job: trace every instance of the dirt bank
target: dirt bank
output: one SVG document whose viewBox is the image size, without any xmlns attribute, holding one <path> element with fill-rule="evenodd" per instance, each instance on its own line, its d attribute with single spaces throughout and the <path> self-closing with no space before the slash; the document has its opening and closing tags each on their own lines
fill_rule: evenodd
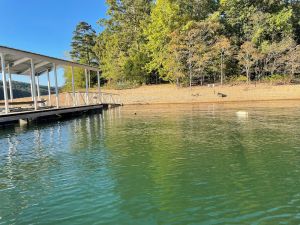
<svg viewBox="0 0 300 225">
<path fill-rule="evenodd" d="M 102 91 L 116 93 L 121 95 L 122 102 L 126 105 L 139 104 L 151 104 L 174 103 L 208 103 L 231 102 L 263 101 L 286 100 L 300 100 L 300 85 L 285 85 L 275 86 L 263 84 L 251 85 L 227 86 L 218 86 L 214 87 L 210 86 L 194 87 L 192 89 L 188 88 L 179 88 L 173 85 L 166 85 L 144 86 L 138 88 L 123 90 L 104 90 Z M 219 93 L 223 93 L 223 98 Z"/>
</svg>

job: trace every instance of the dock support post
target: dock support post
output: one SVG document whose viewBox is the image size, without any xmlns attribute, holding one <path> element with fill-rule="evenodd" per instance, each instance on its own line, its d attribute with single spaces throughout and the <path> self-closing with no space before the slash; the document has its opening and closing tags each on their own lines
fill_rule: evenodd
<svg viewBox="0 0 300 225">
<path fill-rule="evenodd" d="M 1 53 L 0 54 L 1 59 L 2 75 L 2 80 L 4 96 L 5 106 L 5 114 L 8 114 L 9 112 L 8 98 L 7 87 L 6 78 L 6 74 L 5 67 L 6 69 L 5 62 L 5 55 Z"/>
<path fill-rule="evenodd" d="M 100 87 L 100 73 L 101 72 L 97 71 L 97 77 L 98 91 L 98 104 L 102 103 L 100 101 L 101 90 Z"/>
<path fill-rule="evenodd" d="M 31 98 L 33 102 L 34 100 L 33 95 L 33 91 L 32 78 L 31 74 L 32 72 L 30 67 L 29 71 L 30 69 L 30 77 L 29 75 L 30 79 L 30 84 Z"/>
<path fill-rule="evenodd" d="M 36 76 L 36 85 L 37 83 L 36 87 L 37 85 L 37 90 L 38 100 L 40 101 L 41 100 L 40 97 L 40 87 L 39 80 L 39 76 Z"/>
<path fill-rule="evenodd" d="M 19 119 L 19 122 L 20 126 L 27 125 L 29 121 L 27 120 L 29 119 Z"/>
<path fill-rule="evenodd" d="M 89 85 L 89 89 L 91 86 L 91 74 L 89 69 L 88 71 L 88 75 Z"/>
<path fill-rule="evenodd" d="M 53 66 L 54 70 L 55 82 L 55 86 L 56 100 L 56 107 L 59 108 L 59 98 L 58 87 L 57 72 L 56 64 L 54 62 Z"/>
<path fill-rule="evenodd" d="M 8 63 L 8 70 L 9 82 L 10 96 L 10 101 L 13 102 L 13 97 L 14 99 L 13 95 L 12 82 L 12 77 L 10 69 L 10 65 Z"/>
<path fill-rule="evenodd" d="M 35 76 L 35 66 L 33 62 L 33 59 L 31 59 L 31 75 L 32 87 L 33 95 L 34 107 L 35 110 L 38 110 L 37 100 L 36 95 L 36 91 Z"/>
<path fill-rule="evenodd" d="M 49 106 L 53 105 L 51 103 L 51 87 L 49 73 L 49 69 L 47 69 L 46 74 L 47 72 L 48 86 L 48 106 Z"/>
<path fill-rule="evenodd" d="M 71 66 L 72 80 L 72 88 L 73 102 L 73 106 L 76 106 L 76 102 L 75 89 L 75 85 L 74 72 L 74 68 L 75 67 Z"/>
<path fill-rule="evenodd" d="M 89 92 L 88 83 L 88 73 L 87 69 L 85 69 L 85 73 L 86 87 L 86 105 L 90 104 L 88 103 L 89 101 L 89 95 L 88 97 Z"/>
</svg>

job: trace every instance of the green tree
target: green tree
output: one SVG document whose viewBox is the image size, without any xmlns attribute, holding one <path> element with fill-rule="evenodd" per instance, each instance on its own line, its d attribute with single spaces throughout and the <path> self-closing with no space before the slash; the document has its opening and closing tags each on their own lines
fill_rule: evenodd
<svg viewBox="0 0 300 225">
<path fill-rule="evenodd" d="M 92 66 L 98 66 L 98 59 L 93 49 L 95 45 L 96 33 L 94 29 L 88 23 L 84 22 L 80 22 L 76 27 L 75 31 L 73 33 L 73 38 L 72 38 L 70 55 L 73 61 L 84 64 Z M 85 71 L 82 69 L 74 68 L 75 87 L 82 88 L 85 86 Z M 65 87 L 69 89 L 72 87 L 72 73 L 70 68 L 66 67 L 64 70 L 64 75 L 66 82 Z M 96 74 L 91 73 L 90 80 L 90 85 L 94 85 L 97 81 Z"/>
<path fill-rule="evenodd" d="M 157 0 L 153 8 L 149 19 L 149 23 L 145 26 L 144 31 L 147 41 L 145 48 L 150 59 L 150 63 L 147 63 L 146 67 L 149 72 L 156 71 L 160 74 L 161 77 L 166 77 L 168 72 L 165 65 L 168 54 L 168 46 L 171 40 L 170 34 L 182 25 L 181 20 L 179 13 L 179 5 L 170 0 Z"/>
<path fill-rule="evenodd" d="M 86 84 L 84 73 L 85 73 L 84 69 L 76 67 L 73 68 L 74 76 L 74 83 L 76 88 L 84 88 Z M 65 67 L 64 70 L 65 83 L 65 87 L 67 90 L 71 90 L 72 88 L 72 72 L 70 67 Z"/>
<path fill-rule="evenodd" d="M 80 22 L 76 27 L 75 31 L 74 31 L 72 40 L 71 45 L 72 50 L 70 52 L 71 59 L 77 62 L 93 66 L 97 66 L 98 64 L 98 60 L 93 50 L 93 48 L 95 45 L 96 33 L 94 29 L 88 23 L 84 22 Z"/>
<path fill-rule="evenodd" d="M 103 78 L 107 79 L 110 82 L 114 80 L 116 81 L 125 79 L 124 76 L 123 70 L 124 64 L 124 54 L 121 50 L 119 39 L 117 33 L 114 33 L 108 30 L 105 30 L 98 36 L 96 46 L 95 44 L 94 51 L 95 51 L 100 62 L 100 66 L 102 73 Z"/>
<path fill-rule="evenodd" d="M 213 13 L 217 10 L 219 5 L 218 1 L 212 0 L 188 0 L 190 1 L 182 0 L 175 0 L 175 2 L 179 5 L 180 15 L 186 18 L 186 20 L 191 20 L 198 21 L 207 19 L 208 16 Z"/>
<path fill-rule="evenodd" d="M 256 80 L 263 75 L 271 75 L 277 72 L 295 74 L 297 51 L 293 51 L 293 46 L 300 43 L 300 5 L 299 0 L 161 0 L 106 0 L 108 8 L 107 12 L 108 18 L 99 20 L 99 24 L 103 27 L 103 31 L 95 38 L 95 31 L 87 23 L 81 23 L 76 27 L 72 44 L 71 56 L 73 60 L 87 64 L 99 65 L 105 78 L 110 82 L 129 82 L 147 83 L 154 74 L 167 81 L 192 85 L 192 81 L 201 79 L 201 85 L 207 77 L 220 80 L 222 85 L 225 78 L 237 73 L 242 66 L 249 80 L 255 76 Z M 66 76 L 70 76 L 70 72 L 66 71 Z"/>
<path fill-rule="evenodd" d="M 107 0 L 109 18 L 100 20 L 99 24 L 104 27 L 104 31 L 98 36 L 94 50 L 99 58 L 100 62 L 100 67 L 103 72 L 103 76 L 107 78 L 110 81 L 131 81 L 146 82 L 148 73 L 144 68 L 148 58 L 147 58 L 143 47 L 145 43 L 145 38 L 143 32 L 143 27 L 150 14 L 152 2 L 151 0 L 124 0 L 120 1 L 116 0 Z"/>
</svg>

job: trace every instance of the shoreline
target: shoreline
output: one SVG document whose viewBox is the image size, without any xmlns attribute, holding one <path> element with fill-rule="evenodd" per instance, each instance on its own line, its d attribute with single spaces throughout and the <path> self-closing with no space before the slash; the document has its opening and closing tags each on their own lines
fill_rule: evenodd
<svg viewBox="0 0 300 225">
<path fill-rule="evenodd" d="M 299 98 L 289 99 L 271 99 L 253 100 L 235 100 L 229 101 L 231 100 L 225 101 L 208 101 L 190 102 L 163 102 L 139 103 L 133 103 L 123 104 L 123 106 L 135 106 L 154 105 L 184 105 L 191 104 L 189 105 L 198 104 L 222 104 L 241 103 L 264 103 L 262 102 L 269 103 L 279 102 L 288 101 L 288 102 L 295 101 L 299 101 L 300 104 L 300 96 Z"/>
<path fill-rule="evenodd" d="M 279 86 L 264 84 L 256 84 L 231 86 L 227 85 L 211 87 L 205 86 L 196 86 L 191 88 L 179 88 L 174 85 L 166 84 L 162 85 L 156 85 L 142 86 L 137 88 L 131 89 L 117 90 L 102 88 L 102 91 L 120 95 L 121 101 L 124 106 L 171 105 L 190 105 L 201 104 L 206 105 L 210 104 L 231 105 L 264 104 L 268 105 L 285 106 L 289 105 L 294 106 L 300 105 L 300 85 L 277 85 Z M 59 100 L 62 106 L 66 104 L 69 101 L 64 92 L 60 93 Z M 29 101 L 32 98 L 23 98 L 15 99 L 14 102 L 24 101 L 25 100 Z M 219 97 L 217 93 L 222 93 L 226 95 L 226 97 Z M 52 104 L 55 104 L 55 96 L 52 94 Z M 41 96 L 42 99 L 48 100 L 48 96 Z M 97 91 L 92 89 L 89 91 Z"/>
<path fill-rule="evenodd" d="M 120 95 L 123 105 L 151 105 L 174 104 L 226 104 L 233 103 L 237 104 L 263 102 L 276 102 L 278 103 L 286 101 L 300 101 L 300 85 L 279 85 L 277 86 L 273 85 L 259 84 L 255 85 L 217 86 L 213 88 L 206 86 L 198 86 L 191 88 L 179 88 L 173 85 L 163 85 L 143 86 L 134 89 L 112 90 L 104 89 L 107 91 Z M 219 93 L 226 95 L 226 97 L 220 97 Z"/>
</svg>

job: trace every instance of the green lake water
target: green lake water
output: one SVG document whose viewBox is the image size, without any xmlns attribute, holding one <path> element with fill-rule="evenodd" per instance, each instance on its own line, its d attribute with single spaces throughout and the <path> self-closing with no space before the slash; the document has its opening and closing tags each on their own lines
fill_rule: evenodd
<svg viewBox="0 0 300 225">
<path fill-rule="evenodd" d="M 267 108 L 250 106 L 238 107 L 227 107 L 220 105 L 139 106 L 118 108 L 106 112 L 102 115 L 92 115 L 64 121 L 21 127 L 9 127 L 0 130 L 0 224 L 150 224 L 300 224 L 300 107 Z M 248 117 L 235 115 L 238 110 L 245 110 L 249 113 Z"/>
</svg>

